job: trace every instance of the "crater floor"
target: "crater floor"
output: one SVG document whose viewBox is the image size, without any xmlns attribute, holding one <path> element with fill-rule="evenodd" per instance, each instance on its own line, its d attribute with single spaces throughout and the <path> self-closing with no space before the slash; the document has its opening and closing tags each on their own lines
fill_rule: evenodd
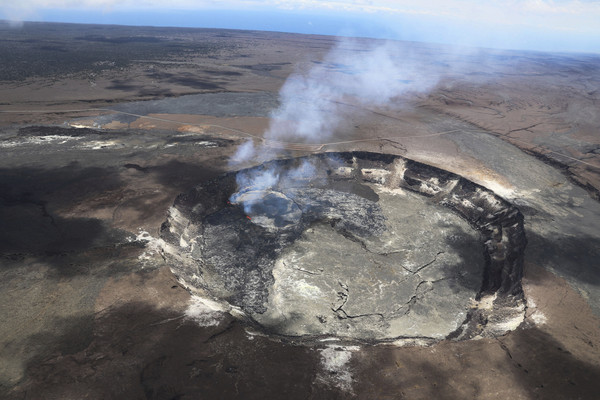
<svg viewBox="0 0 600 400">
<path fill-rule="evenodd" d="M 315 223 L 303 232 L 301 237 L 283 251 L 276 261 L 273 271 L 274 281 L 269 290 L 266 312 L 254 315 L 255 319 L 264 326 L 286 335 L 328 335 L 378 339 L 422 336 L 436 338 L 443 338 L 459 327 L 465 319 L 469 303 L 476 297 L 481 285 L 484 261 L 478 233 L 462 218 L 416 194 L 403 191 L 394 194 L 379 192 L 379 205 L 385 218 L 385 230 L 381 235 L 368 237 L 362 240 L 346 237 L 326 222 Z"/>
<path fill-rule="evenodd" d="M 390 340 L 401 338 L 439 340 L 465 332 L 482 293 L 492 294 L 496 291 L 516 300 L 520 295 L 520 255 L 526 243 L 518 211 L 482 189 L 455 175 L 397 157 L 364 153 L 341 153 L 274 162 L 221 177 L 178 197 L 162 232 L 170 247 L 174 272 L 188 288 L 202 290 L 242 311 L 270 333 L 289 336 L 332 336 L 363 340 Z"/>
</svg>

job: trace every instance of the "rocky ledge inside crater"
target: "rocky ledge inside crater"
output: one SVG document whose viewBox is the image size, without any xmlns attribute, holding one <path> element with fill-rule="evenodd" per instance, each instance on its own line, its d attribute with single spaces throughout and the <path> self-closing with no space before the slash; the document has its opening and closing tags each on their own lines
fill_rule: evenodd
<svg viewBox="0 0 600 400">
<path fill-rule="evenodd" d="M 517 326 L 523 318 L 521 279 L 525 239 L 522 216 L 517 209 L 488 191 L 459 176 L 397 156 L 356 152 L 352 153 L 329 153 L 294 159 L 273 161 L 257 167 L 228 174 L 199 186 L 178 197 L 161 229 L 164 254 L 178 279 L 193 292 L 212 297 L 270 334 L 308 338 L 331 336 L 370 341 L 402 339 L 432 341 L 448 338 L 463 339 L 503 333 Z"/>
</svg>

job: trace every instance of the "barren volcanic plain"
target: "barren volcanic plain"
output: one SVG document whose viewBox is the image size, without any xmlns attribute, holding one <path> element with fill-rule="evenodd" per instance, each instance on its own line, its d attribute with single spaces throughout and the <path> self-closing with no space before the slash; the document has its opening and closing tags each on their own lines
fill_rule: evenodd
<svg viewBox="0 0 600 400">
<path fill-rule="evenodd" d="M 0 397 L 14 399 L 595 399 L 600 389 L 600 55 L 455 48 L 430 44 L 251 31 L 31 23 L 18 27 L 0 23 Z"/>
</svg>

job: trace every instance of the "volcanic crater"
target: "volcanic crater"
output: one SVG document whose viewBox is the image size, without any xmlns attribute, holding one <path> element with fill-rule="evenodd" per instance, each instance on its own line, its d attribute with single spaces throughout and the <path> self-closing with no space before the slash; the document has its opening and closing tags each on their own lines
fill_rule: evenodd
<svg viewBox="0 0 600 400">
<path fill-rule="evenodd" d="M 161 228 L 165 256 L 178 279 L 192 292 L 218 300 L 231 312 L 240 315 L 265 333 L 282 338 L 321 340 L 332 337 L 371 342 L 400 340 L 433 342 L 445 339 L 459 340 L 505 333 L 522 323 L 525 309 L 521 281 L 526 242 L 522 215 L 517 208 L 488 190 L 458 175 L 399 156 L 365 152 L 320 153 L 304 157 L 271 161 L 256 167 L 230 173 L 204 183 L 178 196 Z"/>
</svg>

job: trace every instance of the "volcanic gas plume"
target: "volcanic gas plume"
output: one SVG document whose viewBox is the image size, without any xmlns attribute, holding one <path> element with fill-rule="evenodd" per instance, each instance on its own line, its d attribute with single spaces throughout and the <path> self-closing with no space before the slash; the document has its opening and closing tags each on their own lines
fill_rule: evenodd
<svg viewBox="0 0 600 400">
<path fill-rule="evenodd" d="M 348 130 L 341 109 L 349 104 L 353 106 L 364 107 L 387 105 L 396 102 L 404 95 L 427 91 L 436 84 L 444 70 L 436 70 L 402 48 L 390 42 L 385 42 L 377 46 L 368 45 L 356 39 L 342 39 L 326 56 L 322 61 L 316 62 L 306 72 L 298 71 L 290 76 L 279 92 L 280 106 L 271 112 L 269 128 L 264 134 L 264 141 L 257 146 L 250 140 L 241 145 L 231 160 L 234 165 L 253 160 L 258 163 L 276 157 L 270 143 L 324 143 L 334 135 L 344 135 Z M 278 171 L 262 170 L 252 172 L 256 175 L 238 174 L 238 184 L 241 189 L 258 191 L 265 190 L 277 182 Z M 251 207 L 254 197 L 233 195 L 232 202 L 243 202 L 245 208 Z M 312 169 L 304 164 L 297 174 L 310 174 Z"/>
</svg>

